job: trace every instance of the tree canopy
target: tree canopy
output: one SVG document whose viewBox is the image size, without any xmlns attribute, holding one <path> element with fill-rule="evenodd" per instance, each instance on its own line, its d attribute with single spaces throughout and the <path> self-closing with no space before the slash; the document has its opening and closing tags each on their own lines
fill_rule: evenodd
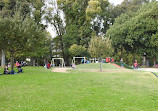
<svg viewBox="0 0 158 111">
<path fill-rule="evenodd" d="M 137 12 L 130 12 L 122 14 L 121 16 L 116 19 L 114 25 L 110 27 L 110 28 L 107 33 L 111 38 L 113 42 L 112 41 L 113 46 L 118 47 L 123 47 L 125 50 L 130 51 L 133 53 L 138 53 L 143 55 L 143 53 L 147 53 L 147 57 L 151 57 L 155 56 L 157 49 L 157 35 L 156 37 L 158 29 L 157 28 L 157 14 L 158 8 L 157 10 L 158 4 L 158 2 L 153 2 L 142 6 Z M 152 41 L 155 40 L 155 42 Z"/>
</svg>

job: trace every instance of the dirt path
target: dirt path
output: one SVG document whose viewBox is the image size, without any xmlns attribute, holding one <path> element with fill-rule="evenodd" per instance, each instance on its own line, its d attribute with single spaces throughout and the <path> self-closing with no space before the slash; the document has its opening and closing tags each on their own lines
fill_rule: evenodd
<svg viewBox="0 0 158 111">
<path fill-rule="evenodd" d="M 140 68 L 137 70 L 145 71 L 154 72 L 158 72 L 158 68 Z"/>
<path fill-rule="evenodd" d="M 67 70 L 71 70 L 71 68 L 54 68 L 53 67 L 52 72 L 58 72 L 67 73 Z"/>
</svg>

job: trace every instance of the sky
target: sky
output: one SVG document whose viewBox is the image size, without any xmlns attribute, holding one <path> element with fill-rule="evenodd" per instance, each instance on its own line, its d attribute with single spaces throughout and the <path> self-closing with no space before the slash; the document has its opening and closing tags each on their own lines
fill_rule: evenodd
<svg viewBox="0 0 158 111">
<path fill-rule="evenodd" d="M 122 3 L 124 1 L 122 0 L 109 0 L 109 2 L 115 5 L 115 6 Z"/>
<path fill-rule="evenodd" d="M 52 30 L 54 30 L 53 27 L 54 26 L 49 25 L 47 29 L 50 33 L 52 36 L 53 37 L 57 36 L 56 35 L 55 31 Z M 108 0 L 110 3 L 115 5 L 115 6 L 122 3 L 124 1 L 122 0 Z"/>
</svg>

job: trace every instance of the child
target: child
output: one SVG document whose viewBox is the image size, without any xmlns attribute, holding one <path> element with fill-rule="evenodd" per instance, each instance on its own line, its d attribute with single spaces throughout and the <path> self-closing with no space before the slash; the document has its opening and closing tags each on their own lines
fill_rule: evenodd
<svg viewBox="0 0 158 111">
<path fill-rule="evenodd" d="M 138 70 L 138 65 L 137 60 L 135 60 L 134 67 L 135 70 L 137 68 Z"/>
<path fill-rule="evenodd" d="M 48 61 L 47 65 L 47 69 L 50 69 L 50 63 Z"/>
<path fill-rule="evenodd" d="M 17 60 L 16 63 L 17 69 L 20 65 L 18 61 Z"/>
<path fill-rule="evenodd" d="M 76 65 L 74 64 L 72 64 L 72 68 L 75 69 L 76 67 Z"/>
<path fill-rule="evenodd" d="M 9 74 L 9 70 L 7 66 L 4 68 L 4 74 Z"/>
</svg>

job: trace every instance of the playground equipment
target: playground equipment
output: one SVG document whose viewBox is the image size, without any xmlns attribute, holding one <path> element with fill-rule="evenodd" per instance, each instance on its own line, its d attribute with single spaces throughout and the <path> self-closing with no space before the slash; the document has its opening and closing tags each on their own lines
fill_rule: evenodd
<svg viewBox="0 0 158 111">
<path fill-rule="evenodd" d="M 102 62 L 107 62 L 105 63 L 114 62 L 114 58 L 106 57 L 106 59 L 102 59 Z M 90 63 L 98 63 L 99 61 L 99 59 L 95 58 L 90 59 L 92 58 L 89 59 Z"/>
<path fill-rule="evenodd" d="M 55 67 L 54 61 L 57 60 L 61 60 L 61 64 L 62 62 L 61 67 L 65 67 L 65 63 L 63 58 L 52 58 L 52 63 L 50 63 L 54 66 L 52 67 Z"/>
<path fill-rule="evenodd" d="M 86 61 L 86 57 L 73 57 L 72 64 L 75 64 L 75 59 L 83 59 L 84 65 Z"/>
<path fill-rule="evenodd" d="M 96 58 L 94 58 L 90 59 L 92 58 L 89 59 L 90 63 L 97 63 L 95 62 L 100 60 Z"/>
</svg>

